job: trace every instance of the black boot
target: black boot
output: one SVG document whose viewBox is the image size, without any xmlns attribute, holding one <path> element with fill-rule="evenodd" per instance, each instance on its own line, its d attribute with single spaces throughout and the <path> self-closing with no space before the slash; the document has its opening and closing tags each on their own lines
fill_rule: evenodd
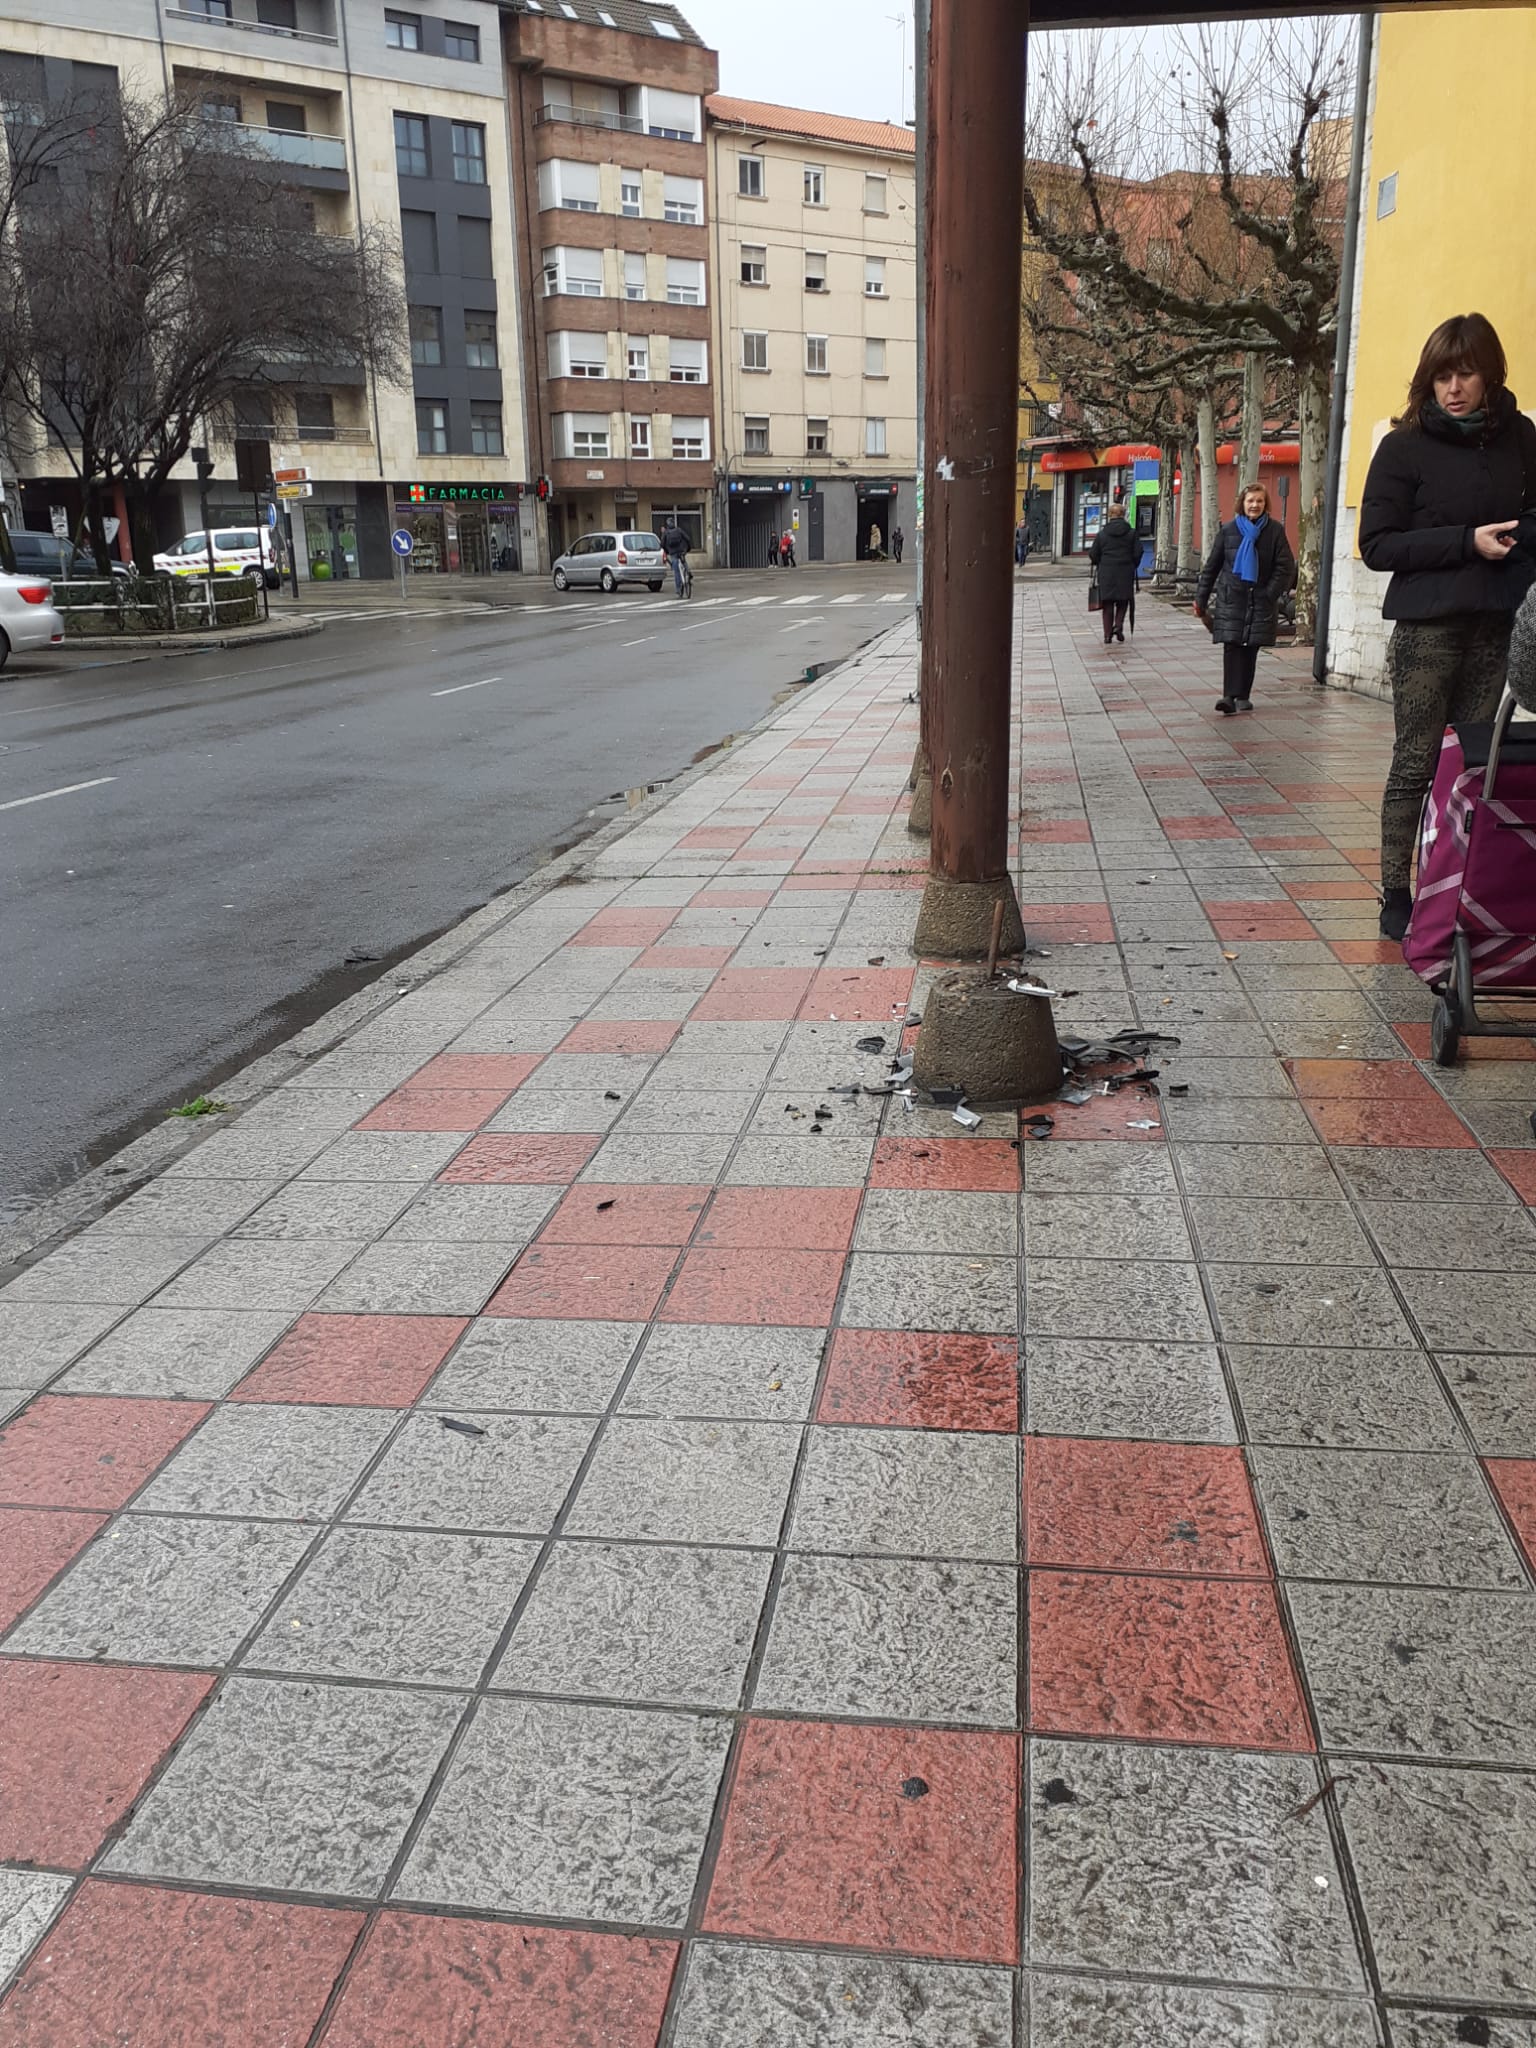
<svg viewBox="0 0 1536 2048">
<path fill-rule="evenodd" d="M 1217 700 L 1216 709 L 1222 714 L 1229 717 L 1234 715 L 1236 707 L 1233 699 L 1223 696 Z"/>
<path fill-rule="evenodd" d="M 1379 927 L 1383 937 L 1401 942 L 1407 933 L 1413 908 L 1411 891 L 1404 886 L 1384 889 Z"/>
</svg>

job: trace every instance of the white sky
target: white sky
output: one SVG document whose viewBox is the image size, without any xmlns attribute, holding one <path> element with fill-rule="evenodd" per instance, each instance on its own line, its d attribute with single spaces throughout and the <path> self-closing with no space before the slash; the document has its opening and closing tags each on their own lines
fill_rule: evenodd
<svg viewBox="0 0 1536 2048">
<path fill-rule="evenodd" d="M 898 124 L 912 115 L 912 8 L 909 0 L 678 0 L 683 13 L 704 39 L 721 53 L 721 90 L 730 95 Z"/>
</svg>

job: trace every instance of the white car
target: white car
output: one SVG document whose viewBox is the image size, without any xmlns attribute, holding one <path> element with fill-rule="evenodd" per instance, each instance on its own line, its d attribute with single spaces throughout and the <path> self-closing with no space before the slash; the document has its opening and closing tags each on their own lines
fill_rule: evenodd
<svg viewBox="0 0 1536 2048">
<path fill-rule="evenodd" d="M 269 588 L 278 588 L 280 578 L 269 528 L 253 525 L 247 527 L 212 530 L 212 553 L 214 573 L 235 575 L 262 574 Z M 208 574 L 208 535 L 198 530 L 152 558 L 156 572 L 184 576 L 199 576 Z"/>
<path fill-rule="evenodd" d="M 51 601 L 51 583 L 37 576 L 0 573 L 0 669 L 4 668 L 12 651 L 24 653 L 61 645 L 64 639 L 64 620 Z"/>
</svg>

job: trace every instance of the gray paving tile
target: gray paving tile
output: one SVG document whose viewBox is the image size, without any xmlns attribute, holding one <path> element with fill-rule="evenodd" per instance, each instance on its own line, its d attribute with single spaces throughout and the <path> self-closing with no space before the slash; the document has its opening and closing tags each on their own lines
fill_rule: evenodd
<svg viewBox="0 0 1536 2048">
<path fill-rule="evenodd" d="M 365 1241 L 381 1233 L 407 1205 L 418 1188 L 418 1182 L 408 1180 L 397 1182 L 291 1183 L 238 1223 L 232 1234 L 236 1239 L 295 1240 L 349 1239 Z"/>
<path fill-rule="evenodd" d="M 232 1229 L 282 1187 L 281 1180 L 181 1180 L 168 1174 L 150 1181 L 91 1225 L 91 1235 L 154 1236 L 168 1234 L 215 1235 Z"/>
<path fill-rule="evenodd" d="M 494 1243 L 429 1244 L 386 1241 L 367 1247 L 313 1304 L 318 1310 L 336 1313 L 393 1313 L 476 1316 L 482 1309 L 516 1258 L 516 1248 Z"/>
<path fill-rule="evenodd" d="M 1179 1199 L 1172 1193 L 1156 1195 L 1039 1193 L 1031 1189 L 1023 1201 L 1024 1245 L 1029 1258 L 1101 1258 L 1117 1260 L 1191 1260 L 1194 1255 Z"/>
<path fill-rule="evenodd" d="M 787 1559 L 753 1706 L 815 1717 L 834 1715 L 1010 1728 L 1017 1725 L 1018 1574 L 1009 1567 L 878 1558 L 797 1556 Z"/>
<path fill-rule="evenodd" d="M 747 1124 L 747 1135 L 773 1137 L 789 1135 L 810 1136 L 812 1121 L 820 1123 L 822 1139 L 843 1140 L 875 1130 L 879 1126 L 888 1098 L 881 1096 L 847 1097 L 829 1092 L 824 1076 L 807 1086 L 765 1095 L 761 1107 Z M 827 1118 L 813 1119 L 813 1112 L 820 1108 L 832 1112 Z"/>
<path fill-rule="evenodd" d="M 1519 1202 L 1514 1190 L 1481 1153 L 1468 1150 L 1378 1146 L 1330 1148 L 1329 1155 L 1347 1190 L 1364 1201 L 1391 1201 L 1415 1204 L 1497 1204 L 1509 1207 Z"/>
<path fill-rule="evenodd" d="M 634 1418 L 617 1418 L 603 1436 L 566 1526 L 569 1534 L 708 1544 L 774 1545 L 778 1540 L 800 1440 L 799 1428 L 769 1424 Z"/>
<path fill-rule="evenodd" d="M 191 1149 L 164 1170 L 168 1179 L 281 1181 L 303 1169 L 331 1144 L 325 1132 L 312 1135 L 294 1131 L 260 1132 L 230 1128 L 205 1135 Z"/>
<path fill-rule="evenodd" d="M 31 1389 L 0 1386 L 0 1423 L 7 1421 L 33 1398 L 35 1390 Z"/>
<path fill-rule="evenodd" d="M 610 1184 L 653 1184 L 661 1182 L 689 1185 L 708 1185 L 714 1183 L 723 1170 L 735 1139 L 732 1135 L 690 1132 L 666 1134 L 643 1133 L 631 1137 L 622 1129 L 608 1137 L 579 1176 L 583 1182 Z"/>
<path fill-rule="evenodd" d="M 760 1090 L 767 1080 L 773 1061 L 772 1054 L 685 1054 L 672 1050 L 656 1063 L 651 1074 L 652 1084 L 659 1088 L 712 1092 L 743 1089 Z"/>
<path fill-rule="evenodd" d="M 188 1309 L 150 1307 L 138 1309 L 99 1342 L 60 1380 L 60 1392 L 135 1395 L 202 1400 L 220 1400 L 280 1338 L 293 1319 L 289 1310 Z"/>
<path fill-rule="evenodd" d="M 1527 1582 L 1475 1458 L 1463 1456 L 1346 1450 L 1299 1450 L 1264 1448 L 1253 1452 L 1252 1461 L 1279 1568 L 1283 1575 L 1338 1580 L 1465 1587 L 1524 1588 Z"/>
<path fill-rule="evenodd" d="M 441 1171 L 470 1138 L 470 1133 L 348 1131 L 310 1160 L 298 1178 L 302 1181 L 327 1183 L 425 1181 Z"/>
<path fill-rule="evenodd" d="M 361 1240 L 263 1241 L 244 1239 L 219 1242 L 155 1297 L 158 1308 L 254 1310 L 269 1309 L 298 1313 L 310 1306 L 317 1296 L 365 1247 Z"/>
<path fill-rule="evenodd" d="M 1203 1258 L 1220 1263 L 1323 1264 L 1375 1267 L 1376 1255 L 1345 1201 L 1275 1197 L 1260 1199 L 1205 1196 L 1192 1199 L 1191 1211 Z"/>
<path fill-rule="evenodd" d="M 1536 2048 L 1536 2009 L 1519 2014 L 1504 2014 L 1488 2011 L 1462 2009 L 1410 2012 L 1397 2007 L 1392 2011 L 1394 2048 L 1463 2048 L 1468 2040 L 1484 2044 L 1484 2048 Z"/>
<path fill-rule="evenodd" d="M 1395 1277 L 1431 1351 L 1504 1354 L 1536 1352 L 1536 1273 L 1528 1264 L 1524 1270 L 1504 1268 L 1496 1282 L 1476 1273 L 1400 1270 Z"/>
<path fill-rule="evenodd" d="M 1165 1145 L 1058 1140 L 1054 1138 L 1046 1142 L 1025 1141 L 1020 1148 L 1025 1187 L 1030 1196 L 1081 1195 L 1157 1195 L 1177 1192 L 1171 1155 Z"/>
<path fill-rule="evenodd" d="M 1194 1095 L 1167 1101 L 1164 1107 L 1165 1120 L 1173 1141 L 1185 1145 L 1205 1143 L 1307 1146 L 1318 1141 L 1304 1110 L 1298 1102 L 1249 1097 L 1214 1098 Z"/>
<path fill-rule="evenodd" d="M 48 1872 L 0 1867 L 0 1991 L 8 1983 L 51 1924 L 71 1890 L 73 1878 Z"/>
<path fill-rule="evenodd" d="M 516 1250 L 526 1246 L 567 1191 L 563 1185 L 434 1184 L 424 1189 L 386 1233 L 386 1243 L 490 1244 Z"/>
<path fill-rule="evenodd" d="M 423 1406 L 459 1410 L 514 1410 L 596 1414 L 605 1411 L 645 1326 L 636 1324 L 486 1318 L 476 1321 L 423 1397 Z"/>
<path fill-rule="evenodd" d="M 1296 1584 L 1290 1588 L 1290 1603 L 1324 1748 L 1517 1766 L 1536 1764 L 1536 1599 L 1530 1592 L 1449 1592 L 1410 1587 Z"/>
<path fill-rule="evenodd" d="M 1336 1265 L 1211 1265 L 1206 1272 L 1223 1336 L 1230 1343 L 1388 1349 L 1412 1344 L 1412 1333 L 1385 1276 L 1378 1270 Z"/>
<path fill-rule="evenodd" d="M 1530 1842 L 1536 1838 L 1536 1779 L 1527 1776 L 1389 1762 L 1355 1774 L 1340 1792 L 1340 1807 L 1384 1991 L 1389 1997 L 1536 2006 L 1536 1894 L 1530 1883 Z"/>
<path fill-rule="evenodd" d="M 332 1516 L 396 1423 L 396 1415 L 375 1410 L 253 1404 L 217 1408 L 164 1466 L 135 1504 L 145 1512 L 219 1514 L 278 1520 L 317 1520 Z"/>
<path fill-rule="evenodd" d="M 1018 1265 L 1012 1260 L 940 1255 L 855 1253 L 848 1262 L 841 1322 L 851 1328 L 891 1328 L 1013 1335 L 1017 1328 Z"/>
<path fill-rule="evenodd" d="M 1531 1100 L 1492 1100 L 1462 1096 L 1454 1100 L 1453 1107 L 1484 1149 L 1536 1150 L 1536 1136 L 1530 1123 Z"/>
<path fill-rule="evenodd" d="M 1257 1346 L 1230 1344 L 1226 1352 L 1238 1389 L 1249 1439 L 1256 1443 L 1302 1447 L 1454 1452 L 1466 1448 L 1428 1359 L 1416 1350 L 1317 1349 L 1301 1345 Z"/>
<path fill-rule="evenodd" d="M 539 1553 L 539 1543 L 494 1537 L 338 1527 L 330 1535 L 243 1660 L 247 1668 L 418 1685 L 472 1687 L 476 1685 Z"/>
<path fill-rule="evenodd" d="M 926 1253 L 1013 1258 L 1018 1250 L 1018 1199 L 1011 1194 L 874 1188 L 865 1195 L 854 1240 L 855 1249 L 866 1252 Z"/>
<path fill-rule="evenodd" d="M 548 1090 L 533 1094 L 521 1090 L 483 1127 L 490 1133 L 545 1133 L 556 1132 L 599 1135 L 609 1129 L 633 1098 L 622 1091 L 614 1091 L 619 1099 L 610 1101 L 607 1090 L 590 1089 L 582 1091 Z"/>
<path fill-rule="evenodd" d="M 166 1773 L 138 1807 L 124 1837 L 104 1858 L 104 1867 L 118 1874 L 354 1896 L 376 1896 L 464 1707 L 459 1696 L 358 1689 L 232 1677 L 180 1747 Z"/>
<path fill-rule="evenodd" d="M 758 1096 L 753 1089 L 710 1091 L 660 1088 L 651 1083 L 625 1109 L 622 1134 L 630 1138 L 645 1134 L 716 1135 L 736 1136 L 750 1118 Z"/>
<path fill-rule="evenodd" d="M 1499 1356 L 1488 1354 L 1465 1356 L 1439 1352 L 1437 1360 L 1479 1452 L 1485 1456 L 1536 1457 L 1536 1382 L 1528 1355 Z"/>
<path fill-rule="evenodd" d="M 555 1545 L 492 1682 L 496 1689 L 676 1706 L 737 1708 L 773 1560 L 765 1552 L 584 1542 Z"/>
<path fill-rule="evenodd" d="M 1364 1988 L 1349 1913 L 1321 1804 L 1303 1812 L 1320 1787 L 1317 1765 L 1307 1758 L 1036 1739 L 1030 1746 L 1030 1955 L 1037 1964 L 1164 1977 L 1195 1977 L 1285 1988 L 1357 1991 Z"/>
<path fill-rule="evenodd" d="M 1018 1559 L 1019 1485 L 1016 1440 L 1002 1435 L 881 1430 L 842 1426 L 811 1429 L 788 1542 L 796 1550 L 983 1560 L 1012 1564 Z"/>
<path fill-rule="evenodd" d="M 114 1305 L 75 1306 L 17 1301 L 0 1295 L 0 1384 L 37 1389 L 117 1322 L 124 1310 Z"/>
<path fill-rule="evenodd" d="M 1459 1273 L 1520 1273 L 1536 1267 L 1536 1214 L 1525 1208 L 1496 1208 L 1489 1204 L 1437 1205 L 1432 1228 L 1427 1228 L 1423 1204 L 1406 1201 L 1364 1203 L 1364 1215 L 1388 1263 L 1395 1267 L 1443 1269 Z M 1531 1098 L 1536 1102 L 1536 1079 L 1532 1077 Z"/>
<path fill-rule="evenodd" d="M 1373 2006 L 1366 2000 L 1210 1988 L 1051 1977 L 1040 1973 L 1028 1983 L 1029 2025 L 1024 2048 L 1174 2048 L 1174 2044 L 1198 2044 L 1198 2048 L 1332 2048 L 1380 2048 Z"/>
<path fill-rule="evenodd" d="M 228 1663 L 313 1539 L 312 1530 L 283 1524 L 200 1520 L 153 1516 L 125 1516 L 86 1550 L 6 1642 L 8 1651 L 42 1657 L 215 1667 Z"/>
<path fill-rule="evenodd" d="M 1213 1345 L 1033 1338 L 1026 1341 L 1027 1423 L 1029 1434 L 1235 1444 L 1238 1435 L 1218 1352 Z"/>
<path fill-rule="evenodd" d="M 1191 1197 L 1337 1199 L 1342 1191 L 1329 1163 L 1340 1156 L 1317 1145 L 1222 1144 L 1205 1142 L 1179 1147 L 1179 1168 L 1186 1189 Z"/>
<path fill-rule="evenodd" d="M 1137 1339 L 1145 1337 L 1173 1343 L 1211 1343 L 1213 1336 L 1195 1265 L 1166 1260 L 1117 1262 L 1103 1258 L 1041 1259 L 1030 1257 L 1025 1264 L 1025 1319 L 1029 1335 L 1075 1338 Z"/>
<path fill-rule="evenodd" d="M 412 1415 L 347 1514 L 348 1522 L 543 1536 L 554 1522 L 595 1429 L 593 1420 L 571 1417 L 482 1415 L 474 1425 L 485 1432 L 476 1438 L 447 1428 L 438 1414 Z"/>
<path fill-rule="evenodd" d="M 7 1302 L 72 1305 L 114 1305 L 124 1309 L 145 1301 L 207 1248 L 212 1238 L 206 1233 L 194 1235 L 137 1236 L 131 1239 L 107 1234 L 98 1237 L 89 1233 L 76 1237 L 18 1275 L 5 1289 Z"/>
<path fill-rule="evenodd" d="M 674 2038 L 676 2048 L 928 2048 L 1013 2048 L 1013 1980 L 1010 1971 L 697 1941 L 688 1950 Z"/>
<path fill-rule="evenodd" d="M 1270 1031 L 1277 1053 L 1284 1058 L 1402 1059 L 1403 1043 L 1384 1021 L 1322 1022 L 1286 1021 L 1270 1018 Z"/>
<path fill-rule="evenodd" d="M 783 1022 L 767 1020 L 722 1020 L 686 1023 L 671 1049 L 681 1056 L 700 1056 L 739 1055 L 758 1056 L 778 1053 L 784 1042 L 789 1026 Z"/>
<path fill-rule="evenodd" d="M 490 1700 L 482 1704 L 457 1752 L 397 1887 L 397 1898 L 546 1917 L 680 1927 L 686 1916 L 729 1743 L 731 1726 L 723 1719 L 541 1701 Z"/>
<path fill-rule="evenodd" d="M 622 1413 L 639 1415 L 709 1417 L 762 1421 L 799 1421 L 809 1417 L 826 1338 L 823 1330 L 765 1326 L 663 1324 L 653 1328 L 621 1405 Z"/>
</svg>

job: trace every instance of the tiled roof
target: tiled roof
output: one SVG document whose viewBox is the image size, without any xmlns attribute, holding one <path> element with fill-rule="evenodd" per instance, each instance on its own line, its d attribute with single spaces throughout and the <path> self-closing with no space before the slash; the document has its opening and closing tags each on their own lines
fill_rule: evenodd
<svg viewBox="0 0 1536 2048">
<path fill-rule="evenodd" d="M 511 12 L 546 16 L 555 20 L 574 19 L 593 26 L 606 27 L 629 33 L 657 35 L 703 47 L 703 39 L 670 0 L 501 0 Z M 667 28 L 657 29 L 657 22 L 667 23 Z"/>
<path fill-rule="evenodd" d="M 915 136 L 913 130 L 888 124 L 740 99 L 716 94 L 705 101 L 710 116 L 719 123 L 742 125 L 772 133 L 805 137 L 894 154 L 915 155 Z"/>
</svg>

